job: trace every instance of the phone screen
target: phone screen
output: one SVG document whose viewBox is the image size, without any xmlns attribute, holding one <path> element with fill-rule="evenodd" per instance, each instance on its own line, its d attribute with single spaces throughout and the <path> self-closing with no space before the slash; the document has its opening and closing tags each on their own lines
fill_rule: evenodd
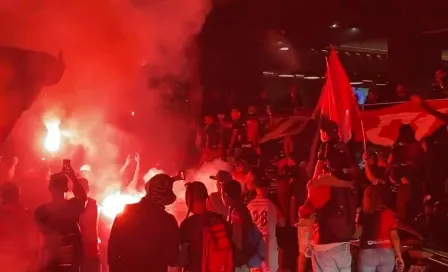
<svg viewBox="0 0 448 272">
<path fill-rule="evenodd" d="M 62 170 L 65 171 L 70 170 L 71 166 L 71 163 L 69 159 L 64 159 L 62 165 Z"/>
</svg>

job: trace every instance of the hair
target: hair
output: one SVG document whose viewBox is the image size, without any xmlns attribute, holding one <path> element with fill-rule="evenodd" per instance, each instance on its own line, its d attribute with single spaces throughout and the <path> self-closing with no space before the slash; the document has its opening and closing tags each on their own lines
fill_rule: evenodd
<svg viewBox="0 0 448 272">
<path fill-rule="evenodd" d="M 6 182 L 8 183 L 4 183 L 0 188 L 0 196 L 3 203 L 11 203 L 18 202 L 19 200 L 19 186 L 16 184 L 12 182 Z"/>
<path fill-rule="evenodd" d="M 52 189 L 66 193 L 68 189 L 68 184 L 69 180 L 67 176 L 63 173 L 56 173 L 52 175 L 51 174 L 49 185 L 50 189 Z"/>
<path fill-rule="evenodd" d="M 194 182 L 187 183 L 186 186 L 186 190 L 185 194 L 188 195 L 191 200 L 194 200 L 204 202 L 208 199 L 208 194 L 206 186 L 202 182 L 196 181 L 192 181 Z"/>
<path fill-rule="evenodd" d="M 190 215 L 191 211 L 191 207 L 194 201 L 199 201 L 205 204 L 208 198 L 208 192 L 206 186 L 201 182 L 197 181 L 193 181 L 185 184 L 186 189 L 185 193 L 185 197 L 186 201 L 188 198 L 188 203 L 186 203 L 188 208 L 187 213 L 185 218 L 186 218 Z"/>
<path fill-rule="evenodd" d="M 222 185 L 223 186 L 222 191 L 228 198 L 232 200 L 236 200 L 240 199 L 242 192 L 241 184 L 238 181 L 232 180 Z"/>
<path fill-rule="evenodd" d="M 363 212 L 368 213 L 373 213 L 377 211 L 379 211 L 385 207 L 384 204 L 384 199 L 385 187 L 381 185 L 370 185 L 365 189 L 364 194 L 362 208 Z"/>
<path fill-rule="evenodd" d="M 398 137 L 397 142 L 407 142 L 405 143 L 415 142 L 416 140 L 415 136 L 415 132 L 413 128 L 410 125 L 406 124 L 401 124 L 399 128 L 399 133 Z"/>
</svg>

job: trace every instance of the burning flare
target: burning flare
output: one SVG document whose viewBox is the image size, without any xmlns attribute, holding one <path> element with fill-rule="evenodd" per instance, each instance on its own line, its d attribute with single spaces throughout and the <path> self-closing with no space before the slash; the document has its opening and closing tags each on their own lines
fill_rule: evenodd
<svg viewBox="0 0 448 272">
<path fill-rule="evenodd" d="M 61 143 L 61 138 L 60 123 L 61 123 L 59 119 L 53 119 L 49 120 L 45 120 L 44 123 L 47 130 L 47 133 L 44 144 L 45 149 L 49 152 L 54 153 L 58 151 L 60 147 Z"/>
<path fill-rule="evenodd" d="M 143 196 L 143 194 L 128 194 L 116 193 L 106 197 L 102 203 L 101 208 L 102 214 L 109 218 L 113 220 L 116 216 L 122 212 L 125 206 L 125 205 L 130 204 L 137 203 Z"/>
</svg>

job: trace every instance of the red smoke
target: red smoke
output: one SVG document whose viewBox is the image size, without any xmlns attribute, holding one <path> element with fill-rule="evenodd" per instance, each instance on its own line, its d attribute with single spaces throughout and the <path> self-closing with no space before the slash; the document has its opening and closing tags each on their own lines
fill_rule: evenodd
<svg viewBox="0 0 448 272">
<path fill-rule="evenodd" d="M 194 38 L 200 31 L 210 7 L 209 0 L 47 0 L 43 1 L 33 0 L 0 1 L 0 44 L 34 50 L 40 50 L 55 55 L 62 50 L 67 69 L 60 83 L 55 86 L 44 90 L 32 109 L 22 116 L 11 137 L 22 138 L 26 135 L 34 135 L 36 130 L 46 131 L 42 121 L 44 115 L 55 115 L 61 118 L 61 127 L 72 134 L 65 141 L 84 146 L 90 163 L 105 169 L 117 163 L 121 143 L 126 142 L 136 145 L 134 150 L 141 146 L 154 148 L 154 156 L 165 153 L 175 137 L 183 136 L 172 132 L 171 127 L 176 127 L 180 122 L 177 117 L 165 115 L 161 109 L 161 93 L 169 90 L 147 90 L 143 64 L 150 66 L 152 75 L 179 77 L 184 76 L 187 65 L 186 50 L 194 44 Z M 155 136 L 146 142 L 136 143 L 129 133 L 118 129 L 108 121 L 122 115 L 132 117 L 136 102 L 146 107 L 144 114 L 135 111 L 135 115 L 143 126 L 151 124 L 148 130 L 154 130 Z M 36 141 L 34 152 L 42 152 L 42 137 L 28 140 Z M 159 124 L 165 126 L 165 130 L 155 131 Z M 151 109 L 157 109 L 157 114 L 151 115 Z"/>
</svg>

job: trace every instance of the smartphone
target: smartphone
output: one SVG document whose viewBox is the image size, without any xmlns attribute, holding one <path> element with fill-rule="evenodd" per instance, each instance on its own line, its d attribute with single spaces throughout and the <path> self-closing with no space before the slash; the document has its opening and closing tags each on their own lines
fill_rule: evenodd
<svg viewBox="0 0 448 272">
<path fill-rule="evenodd" d="M 70 170 L 71 168 L 71 161 L 68 159 L 63 159 L 62 167 L 62 171 L 65 172 Z"/>
</svg>

